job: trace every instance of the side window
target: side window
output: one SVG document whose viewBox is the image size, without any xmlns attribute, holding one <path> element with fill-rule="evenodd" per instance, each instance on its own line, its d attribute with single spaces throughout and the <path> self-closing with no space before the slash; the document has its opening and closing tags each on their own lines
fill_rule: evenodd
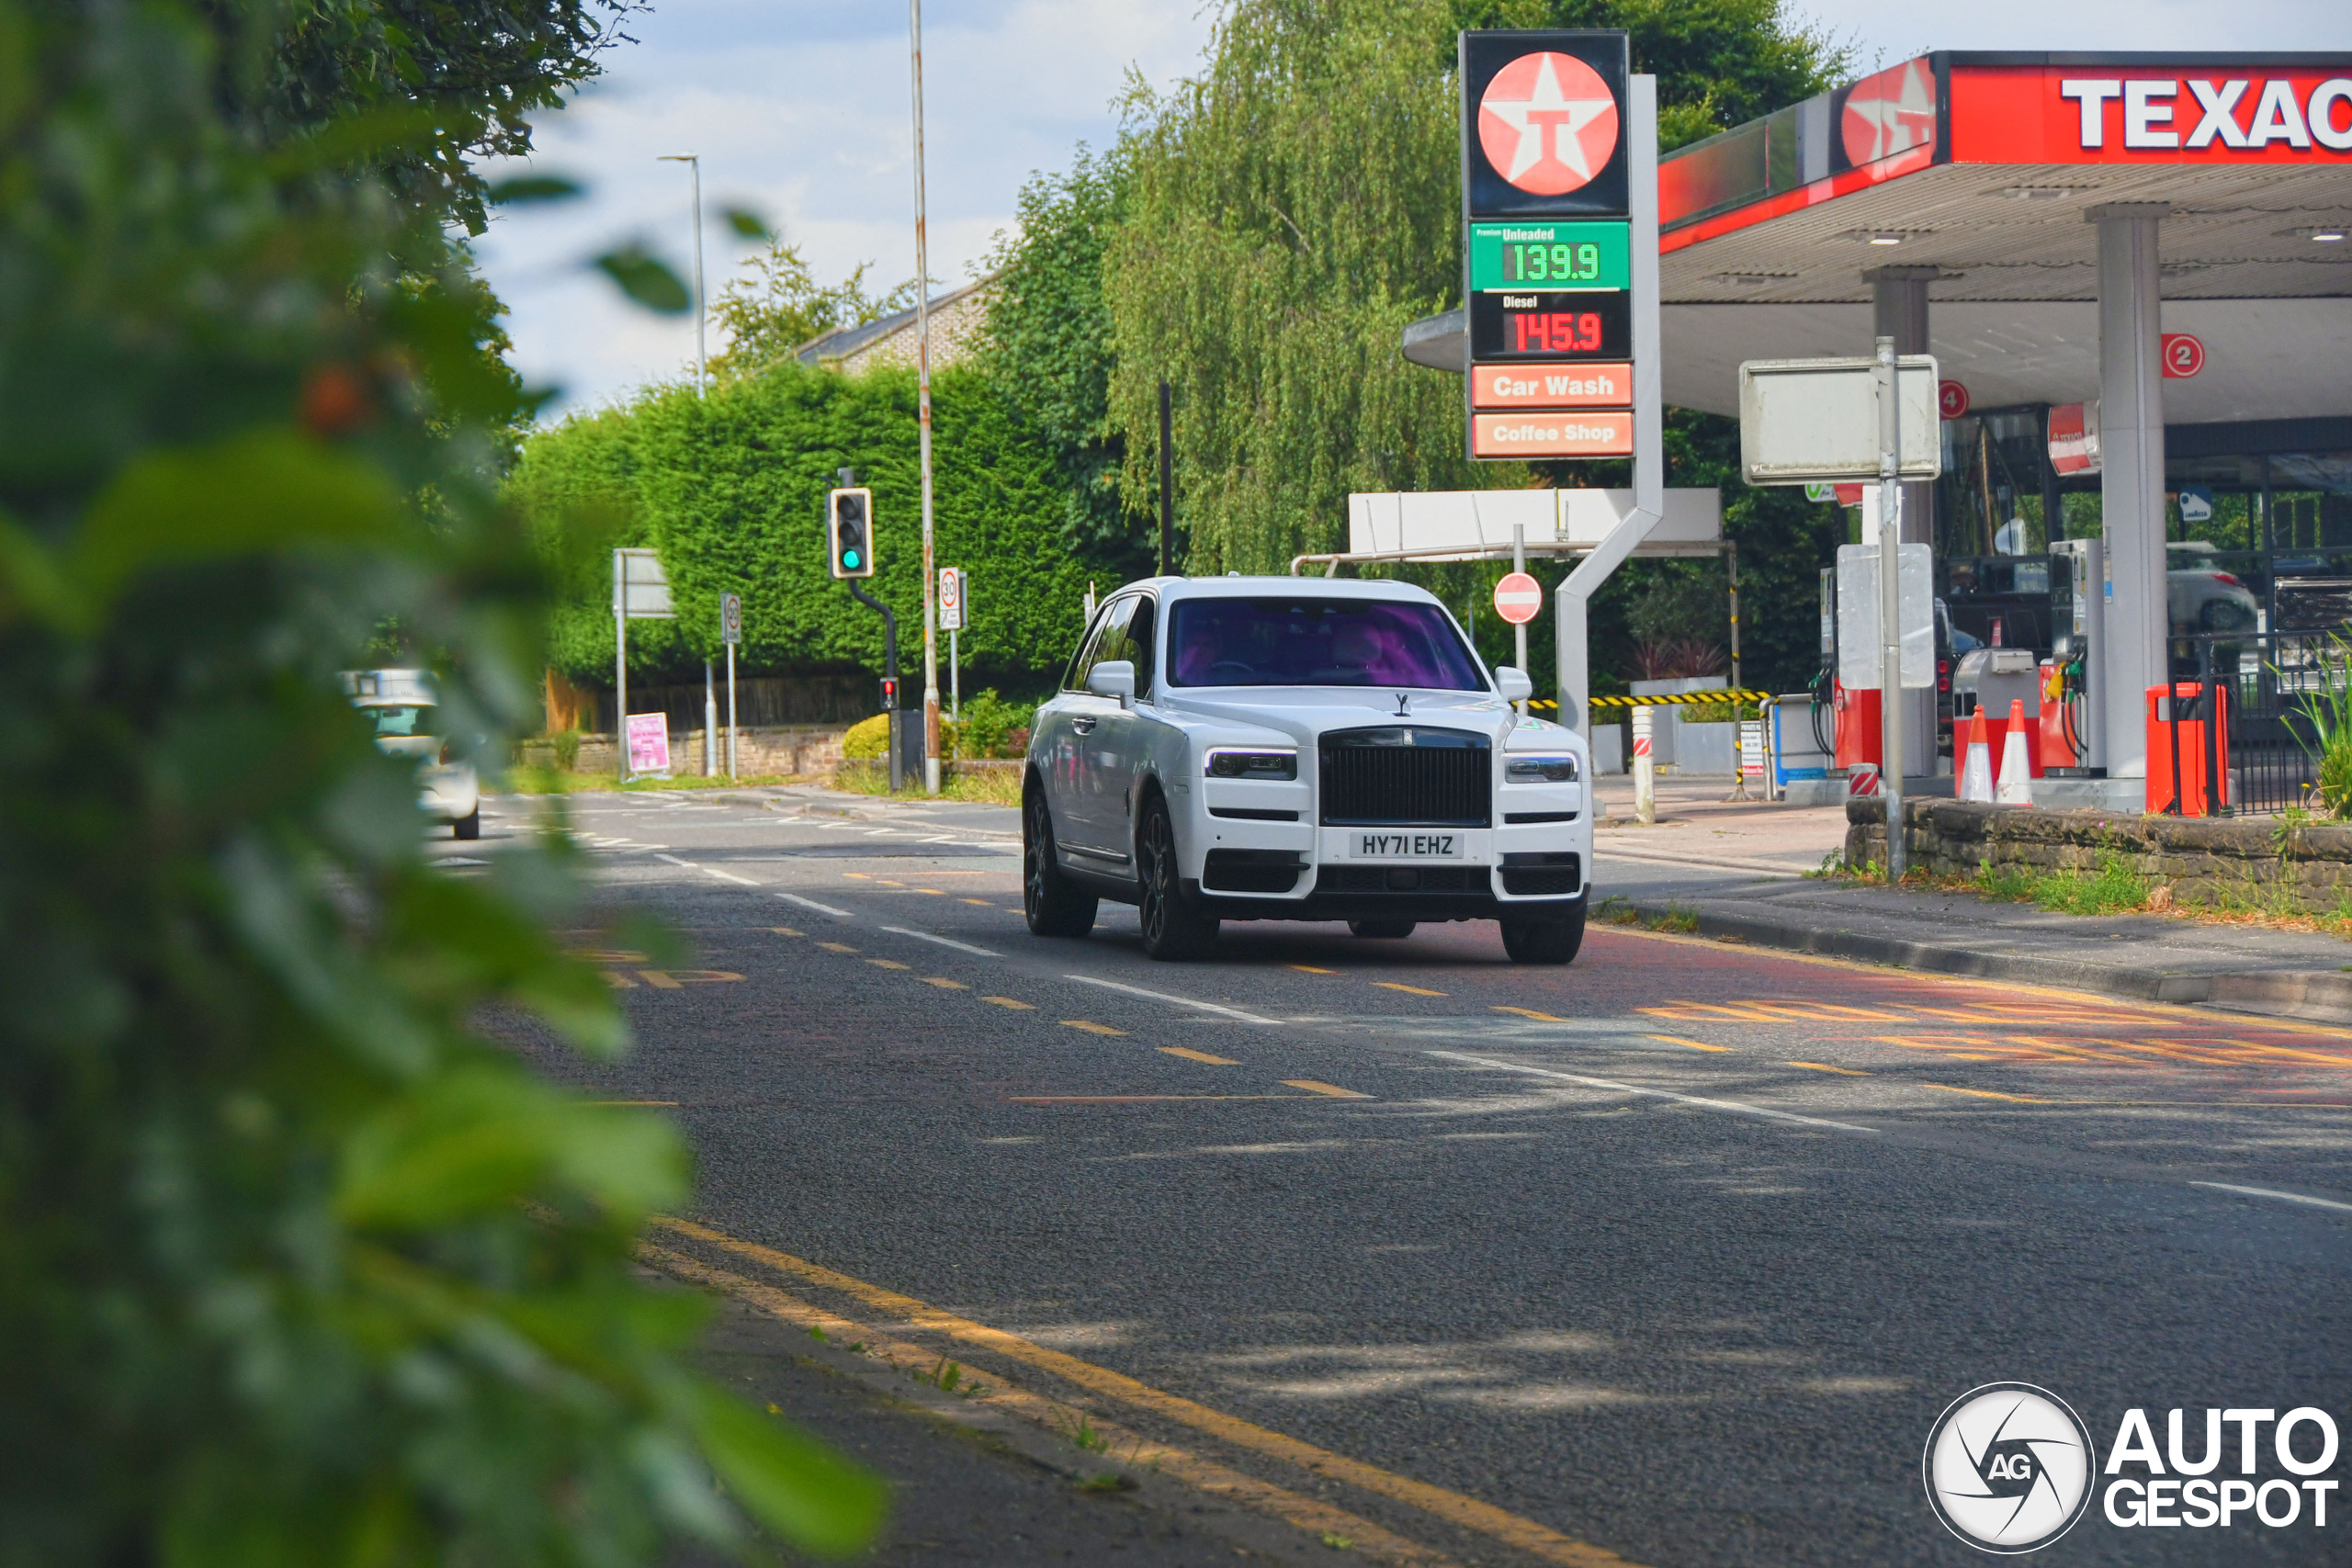
<svg viewBox="0 0 2352 1568">
<path fill-rule="evenodd" d="M 1135 664 L 1137 697 L 1150 696 L 1153 682 L 1153 663 L 1155 649 L 1156 601 L 1148 596 L 1140 596 L 1126 629 L 1126 640 L 1132 651 L 1126 655 Z"/>
<path fill-rule="evenodd" d="M 1112 649 L 1122 640 L 1127 618 L 1133 612 L 1136 601 L 1130 598 L 1113 602 L 1098 618 L 1091 634 L 1072 663 L 1063 683 L 1064 691 L 1083 692 L 1086 678 L 1095 664 L 1104 660 L 1126 657 Z"/>
</svg>

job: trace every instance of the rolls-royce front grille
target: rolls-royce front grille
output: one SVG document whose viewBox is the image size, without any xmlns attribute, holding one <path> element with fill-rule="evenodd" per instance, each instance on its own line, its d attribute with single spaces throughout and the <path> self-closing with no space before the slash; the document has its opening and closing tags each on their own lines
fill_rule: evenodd
<svg viewBox="0 0 2352 1568">
<path fill-rule="evenodd" d="M 1485 827 L 1491 826 L 1491 755 L 1487 737 L 1470 732 L 1399 726 L 1332 732 L 1323 737 L 1319 747 L 1320 822 L 1328 826 L 1410 826 Z"/>
</svg>

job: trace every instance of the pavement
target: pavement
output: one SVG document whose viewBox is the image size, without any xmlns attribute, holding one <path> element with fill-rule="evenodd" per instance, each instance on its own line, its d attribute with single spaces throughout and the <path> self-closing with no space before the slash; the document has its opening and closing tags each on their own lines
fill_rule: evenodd
<svg viewBox="0 0 2352 1568">
<path fill-rule="evenodd" d="M 1022 925 L 1014 841 L 978 812 L 800 794 L 739 803 L 683 794 L 490 800 L 480 843 L 436 845 L 451 875 L 474 875 L 548 820 L 586 849 L 600 911 L 570 939 L 609 979 L 639 1041 L 620 1061 L 585 1063 L 525 1023 L 501 1032 L 551 1079 L 674 1118 L 696 1151 L 695 1196 L 650 1236 L 648 1265 L 726 1303 L 711 1364 L 900 1482 L 900 1522 L 869 1561 L 907 1568 L 966 1562 L 1261 1561 L 1430 1564 L 1951 1564 L 1982 1560 L 1936 1521 L 1919 1485 L 1921 1444 L 1947 1404 L 1988 1382 L 2030 1382 L 2071 1404 L 2105 1457 L 2130 1411 L 2185 1410 L 2193 1447 L 2206 1410 L 2352 1406 L 2352 1030 L 1598 925 L 1570 967 L 1510 965 L 1489 922 L 1424 927 L 1404 941 L 1357 941 L 1338 925 L 1230 924 L 1206 962 L 1158 965 L 1140 953 L 1133 911 L 1108 905 L 1090 939 L 1040 942 Z M 1807 847 L 1702 808 L 1701 784 L 1680 826 L 1611 837 L 1596 865 L 1602 894 L 1688 900 L 1798 879 L 1662 857 L 1720 829 L 1750 864 L 1796 863 Z M 2045 1556 L 2065 1564 L 2341 1562 L 2342 1493 L 2325 1524 L 2143 1530 L 2090 1513 Z M 666 919 L 695 949 L 665 969 L 604 933 L 636 912 Z M 2256 1486 L 2290 1479 L 2264 1441 L 2247 1451 Z"/>
<path fill-rule="evenodd" d="M 1730 780 L 1668 779 L 1658 788 L 1658 826 L 1633 823 L 1630 784 L 1605 780 L 1600 792 L 1610 809 L 1596 835 L 1597 874 L 1632 912 L 1652 919 L 1675 918 L 1704 936 L 1914 969 L 2054 986 L 2144 1000 L 2202 1004 L 2219 1009 L 2334 1022 L 2352 1022 L 2352 943 L 2340 937 L 2163 915 L 2076 917 L 1977 896 L 1804 878 L 1839 851 L 1847 826 L 1843 809 L 1724 802 Z"/>
</svg>

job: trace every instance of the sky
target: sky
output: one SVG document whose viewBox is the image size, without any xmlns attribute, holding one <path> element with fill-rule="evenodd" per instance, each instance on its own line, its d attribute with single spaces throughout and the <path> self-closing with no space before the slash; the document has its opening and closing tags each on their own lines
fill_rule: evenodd
<svg viewBox="0 0 2352 1568">
<path fill-rule="evenodd" d="M 605 58 L 605 75 L 536 124 L 532 172 L 564 175 L 589 187 L 584 199 L 499 215 L 475 253 L 507 307 L 516 364 L 530 383 L 560 389 L 549 415 L 620 401 L 642 385 L 692 374 L 693 318 L 657 318 L 628 305 L 584 260 L 621 240 L 641 240 L 688 276 L 693 235 L 687 169 L 659 155 L 696 152 L 702 159 L 707 292 L 715 298 L 749 252 L 718 217 L 727 205 L 752 209 L 796 243 L 824 282 L 871 261 L 868 285 L 884 288 L 915 275 L 908 9 L 875 0 L 659 0 Z M 924 11 L 926 147 L 931 274 L 943 289 L 968 281 L 1013 220 L 1018 191 L 1035 172 L 1065 169 L 1078 144 L 1108 145 L 1131 71 L 1158 89 L 1197 71 L 1215 13 L 1210 0 L 934 0 Z M 1889 6 L 1881 0 L 1805 0 L 1792 10 L 1854 48 L 1863 70 L 1932 50 L 2352 50 L 2352 8 L 2340 0 L 2083 0 L 2054 9 L 2044 0 L 1973 0 L 1968 6 Z"/>
</svg>

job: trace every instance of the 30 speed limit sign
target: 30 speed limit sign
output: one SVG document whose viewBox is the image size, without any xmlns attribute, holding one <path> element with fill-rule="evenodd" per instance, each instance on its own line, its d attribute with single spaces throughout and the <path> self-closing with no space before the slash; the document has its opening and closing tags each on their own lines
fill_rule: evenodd
<svg viewBox="0 0 2352 1568">
<path fill-rule="evenodd" d="M 962 569 L 944 568 L 938 571 L 937 592 L 938 626 L 942 630 L 959 630 L 965 626 L 965 574 Z"/>
<path fill-rule="evenodd" d="M 740 644 L 741 640 L 741 602 L 739 593 L 722 593 L 720 602 L 722 641 L 726 644 Z"/>
</svg>

